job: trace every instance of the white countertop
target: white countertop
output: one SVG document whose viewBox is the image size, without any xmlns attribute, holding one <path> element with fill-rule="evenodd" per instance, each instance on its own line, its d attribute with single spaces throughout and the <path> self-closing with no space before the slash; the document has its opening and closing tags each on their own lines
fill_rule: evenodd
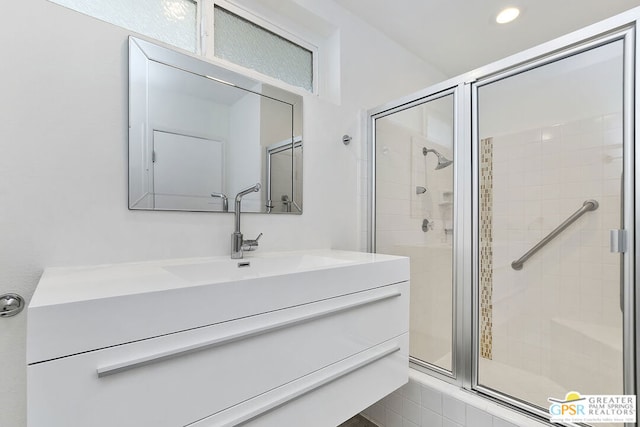
<svg viewBox="0 0 640 427">
<path fill-rule="evenodd" d="M 27 362 L 31 363 L 208 325 L 409 280 L 409 258 L 369 253 L 327 250 L 312 251 L 245 253 L 245 259 L 233 260 L 228 257 L 193 258 L 66 268 L 50 268 L 45 271 L 28 308 L 27 347 Z M 238 267 L 239 262 L 251 264 L 246 267 Z"/>
<path fill-rule="evenodd" d="M 324 249 L 320 250 L 259 253 L 245 253 L 244 259 L 232 259 L 226 256 L 174 259 L 128 263 L 109 264 L 77 267 L 59 267 L 46 269 L 30 302 L 29 307 L 37 307 L 95 299 L 115 297 L 190 287 L 277 276 L 344 266 L 389 261 L 399 257 L 389 255 Z M 238 268 L 238 262 L 249 262 L 251 266 Z"/>
</svg>

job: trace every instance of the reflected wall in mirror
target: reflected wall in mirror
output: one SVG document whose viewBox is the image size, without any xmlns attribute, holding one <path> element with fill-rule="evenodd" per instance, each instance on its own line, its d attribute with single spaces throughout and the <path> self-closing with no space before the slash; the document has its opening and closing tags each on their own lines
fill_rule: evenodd
<svg viewBox="0 0 640 427">
<path fill-rule="evenodd" d="M 264 190 L 244 196 L 242 206 L 242 212 L 283 213 L 302 213 L 302 97 L 268 85 L 186 54 L 131 37 L 129 41 L 129 209 L 203 211 L 226 212 L 229 205 L 233 211 L 233 199 L 239 191 L 260 181 Z"/>
</svg>

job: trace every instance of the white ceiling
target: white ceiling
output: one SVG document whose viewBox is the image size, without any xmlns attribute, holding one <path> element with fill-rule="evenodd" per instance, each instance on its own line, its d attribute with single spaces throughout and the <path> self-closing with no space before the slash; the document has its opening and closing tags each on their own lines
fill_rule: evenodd
<svg viewBox="0 0 640 427">
<path fill-rule="evenodd" d="M 450 77 L 468 71 L 596 22 L 640 5 L 640 0 L 392 0 L 333 0 L 341 5 L 440 70 Z M 521 11 L 520 17 L 512 23 L 501 25 L 495 23 L 495 15 L 506 6 L 518 6 Z"/>
</svg>

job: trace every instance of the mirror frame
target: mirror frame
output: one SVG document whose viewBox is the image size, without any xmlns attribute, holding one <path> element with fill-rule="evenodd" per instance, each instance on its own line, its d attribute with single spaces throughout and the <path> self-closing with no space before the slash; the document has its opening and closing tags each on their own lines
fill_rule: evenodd
<svg viewBox="0 0 640 427">
<path fill-rule="evenodd" d="M 186 52 L 182 52 L 134 37 L 129 36 L 129 110 L 128 119 L 129 123 L 128 152 L 128 209 L 133 210 L 217 212 L 228 213 L 222 209 L 218 210 L 203 210 L 159 208 L 152 206 L 137 205 L 143 198 L 153 194 L 148 184 L 151 180 L 148 175 L 153 159 L 153 150 L 147 142 L 149 130 L 148 104 L 149 84 L 148 64 L 151 61 L 235 87 L 242 90 L 292 105 L 292 139 L 290 147 L 293 150 L 302 146 L 302 113 L 303 97 L 299 95 L 246 76 L 213 63 L 204 58 L 195 56 Z M 259 175 L 265 191 L 261 191 L 260 200 L 261 210 L 242 210 L 243 213 L 267 213 L 302 214 L 302 200 L 296 200 L 296 191 L 302 191 L 303 183 L 301 172 L 297 183 L 294 176 L 295 167 L 303 171 L 303 160 L 301 155 L 299 165 L 294 164 L 295 160 L 292 155 L 291 182 L 292 193 L 290 201 L 295 208 L 287 212 L 269 208 L 270 168 L 269 148 L 274 144 L 265 147 L 257 141 L 256 147 L 260 152 L 262 170 Z M 138 185 L 133 177 L 138 169 L 142 178 L 142 183 Z M 226 194 L 230 207 L 236 194 Z M 144 142 L 140 148 L 140 140 Z M 279 143 L 280 146 L 290 145 Z M 255 87 L 261 87 L 258 92 Z"/>
</svg>

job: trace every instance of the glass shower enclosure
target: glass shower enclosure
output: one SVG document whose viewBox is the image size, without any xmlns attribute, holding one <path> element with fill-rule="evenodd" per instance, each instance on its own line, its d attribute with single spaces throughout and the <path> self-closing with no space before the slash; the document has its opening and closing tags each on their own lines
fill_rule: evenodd
<svg viewBox="0 0 640 427">
<path fill-rule="evenodd" d="M 411 261 L 410 359 L 414 367 L 471 391 L 548 420 L 551 402 L 571 396 L 636 394 L 636 286 L 634 225 L 636 208 L 634 135 L 635 113 L 635 13 L 626 14 L 370 111 L 371 169 L 370 250 L 408 256 Z"/>
<path fill-rule="evenodd" d="M 380 118 L 376 122 L 376 252 L 407 256 L 412 259 L 411 268 L 410 338 L 410 354 L 413 362 L 441 371 L 446 375 L 452 374 L 454 365 L 453 352 L 453 244 L 454 166 L 452 161 L 454 154 L 454 96 L 451 91 L 416 101 L 409 107 Z"/>
</svg>

